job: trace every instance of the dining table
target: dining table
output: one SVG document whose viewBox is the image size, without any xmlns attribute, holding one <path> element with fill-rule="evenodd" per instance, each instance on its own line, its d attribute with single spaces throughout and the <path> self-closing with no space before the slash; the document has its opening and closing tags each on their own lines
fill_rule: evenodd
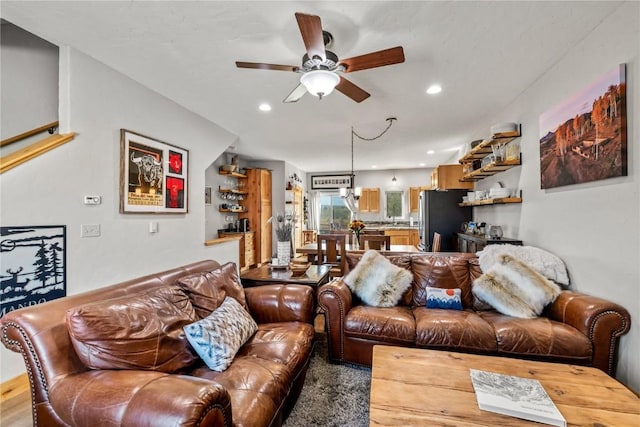
<svg viewBox="0 0 640 427">
<path fill-rule="evenodd" d="M 383 255 L 403 253 L 416 253 L 421 251 L 416 246 L 412 245 L 396 245 L 392 244 L 389 248 L 384 248 L 376 251 Z M 312 243 L 308 243 L 296 249 L 296 253 L 306 255 L 309 262 L 314 263 L 318 251 L 317 242 Z M 345 249 L 347 253 L 363 253 L 368 249 L 348 243 L 347 242 Z"/>
</svg>

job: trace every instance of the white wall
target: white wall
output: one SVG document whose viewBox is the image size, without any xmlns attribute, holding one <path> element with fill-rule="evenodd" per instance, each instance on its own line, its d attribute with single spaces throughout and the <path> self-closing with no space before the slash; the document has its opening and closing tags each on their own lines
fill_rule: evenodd
<svg viewBox="0 0 640 427">
<path fill-rule="evenodd" d="M 638 102 L 640 98 L 640 86 L 637 79 L 640 74 L 640 2 L 626 2 L 530 87 L 524 88 L 522 93 L 508 108 L 495 114 L 482 132 L 488 135 L 490 124 L 512 120 L 522 123 L 521 149 L 523 161 L 522 166 L 479 182 L 476 188 L 488 188 L 497 181 L 523 190 L 523 204 L 475 208 L 475 217 L 492 224 L 501 224 L 506 227 L 505 235 L 521 238 L 525 244 L 540 247 L 559 255 L 567 263 L 574 290 L 603 297 L 621 304 L 631 313 L 632 321 L 631 331 L 621 339 L 618 379 L 640 392 L 640 273 L 640 148 L 640 135 Z M 627 64 L 628 176 L 546 190 L 540 190 L 539 143 L 538 117 L 544 112 L 580 90 L 621 63 Z"/>
<path fill-rule="evenodd" d="M 2 226 L 67 224 L 67 295 L 75 294 L 142 275 L 209 258 L 223 262 L 238 261 L 237 241 L 205 248 L 205 209 L 203 197 L 206 169 L 235 139 L 234 135 L 83 54 L 67 48 L 61 48 L 60 125 L 78 133 L 74 141 L 3 174 L 0 181 Z M 120 128 L 129 129 L 189 149 L 190 159 L 189 213 L 181 215 L 124 215 L 119 213 L 119 188 Z M 1 346 L 2 382 L 24 371 L 23 359 Z M 102 236 L 97 238 L 79 238 L 81 224 L 101 224 Z M 102 195 L 102 205 L 86 206 L 82 204 L 83 195 Z M 159 222 L 159 232 L 153 235 L 148 232 L 149 221 Z M 9 110 L 2 113 L 10 115 L 15 111 Z"/>
<path fill-rule="evenodd" d="M 46 41 L 37 37 L 10 23 L 5 22 L 0 25 L 1 31 L 0 37 L 2 49 L 0 49 L 1 78 L 0 85 L 2 87 L 0 139 L 5 139 L 57 120 L 58 114 L 58 48 Z M 5 154 L 26 144 L 16 143 L 2 150 Z"/>
</svg>

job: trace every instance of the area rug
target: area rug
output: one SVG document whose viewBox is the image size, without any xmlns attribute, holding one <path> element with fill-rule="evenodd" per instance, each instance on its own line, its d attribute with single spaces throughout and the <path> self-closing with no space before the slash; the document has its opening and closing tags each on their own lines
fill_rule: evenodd
<svg viewBox="0 0 640 427">
<path fill-rule="evenodd" d="M 313 356 L 310 362 L 303 388 L 295 407 L 284 423 L 283 427 L 305 427 L 316 426 L 339 427 L 367 427 L 369 423 L 369 400 L 371 373 L 369 368 L 347 365 L 332 364 L 327 361 L 328 348 L 326 334 L 318 334 Z"/>
</svg>

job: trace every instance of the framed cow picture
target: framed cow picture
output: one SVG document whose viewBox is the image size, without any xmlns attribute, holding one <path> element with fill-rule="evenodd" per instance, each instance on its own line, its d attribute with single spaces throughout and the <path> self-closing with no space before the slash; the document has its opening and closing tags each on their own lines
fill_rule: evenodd
<svg viewBox="0 0 640 427">
<path fill-rule="evenodd" d="M 182 214 L 188 212 L 188 179 L 189 151 L 168 143 L 121 128 L 120 190 L 120 213 L 178 213 Z"/>
</svg>

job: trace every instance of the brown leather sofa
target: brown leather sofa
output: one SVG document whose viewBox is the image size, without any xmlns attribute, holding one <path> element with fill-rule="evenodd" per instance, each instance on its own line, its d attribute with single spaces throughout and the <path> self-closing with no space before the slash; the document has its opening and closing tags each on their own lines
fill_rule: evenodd
<svg viewBox="0 0 640 427">
<path fill-rule="evenodd" d="M 318 291 L 318 304 L 324 311 L 329 343 L 329 359 L 336 362 L 347 362 L 370 366 L 372 361 L 372 349 L 374 345 L 392 345 L 503 356 L 593 366 L 613 376 L 615 372 L 619 337 L 630 329 L 630 315 L 623 307 L 602 299 L 566 290 L 537 318 L 525 319 L 510 317 L 489 309 L 480 309 L 471 291 L 472 281 L 482 274 L 477 257 L 473 254 L 449 253 L 422 253 L 386 256 L 393 263 L 413 272 L 413 283 L 396 307 L 382 308 L 364 305 L 342 280 L 338 280 L 322 286 Z M 425 308 L 426 287 L 461 288 L 463 311 Z M 362 255 L 347 254 L 347 268 L 353 268 Z"/>
<path fill-rule="evenodd" d="M 172 285 L 179 279 L 193 274 L 220 270 L 218 262 L 207 260 L 95 290 L 7 313 L 0 321 L 3 342 L 6 347 L 23 355 L 31 387 L 34 425 L 45 426 L 178 426 L 279 426 L 294 404 L 302 387 L 313 346 L 314 295 L 311 287 L 274 285 L 246 289 L 244 294 L 250 314 L 258 324 L 258 332 L 238 351 L 230 367 L 222 372 L 212 371 L 198 359 L 192 366 L 177 373 L 167 373 L 149 370 L 119 370 L 89 369 L 82 363 L 71 342 L 66 321 L 67 310 L 98 301 L 103 301 L 118 297 L 138 295 L 142 292 Z M 222 284 L 213 291 L 225 298 Z"/>
</svg>

